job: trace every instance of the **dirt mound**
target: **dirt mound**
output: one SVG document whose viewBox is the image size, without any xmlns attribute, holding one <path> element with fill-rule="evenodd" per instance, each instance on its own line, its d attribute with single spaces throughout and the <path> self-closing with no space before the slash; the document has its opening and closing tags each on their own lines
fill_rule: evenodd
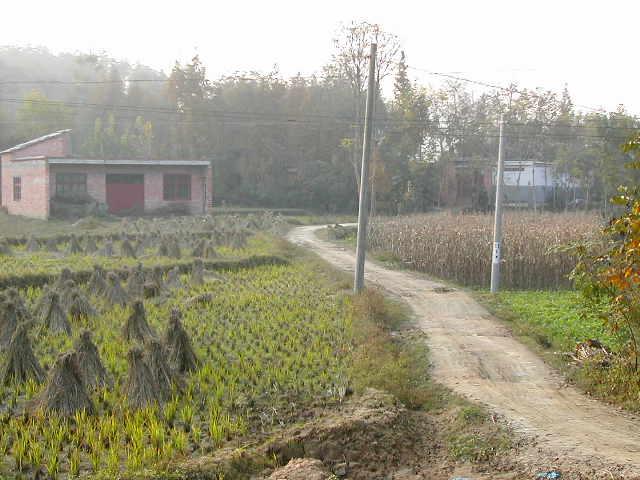
<svg viewBox="0 0 640 480">
<path fill-rule="evenodd" d="M 323 463 L 316 459 L 306 459 L 293 459 L 285 466 L 274 471 L 269 478 L 271 480 L 327 480 L 333 478 L 333 475 L 325 468 Z"/>
<path fill-rule="evenodd" d="M 335 408 L 321 408 L 308 414 L 313 418 L 306 423 L 288 427 L 262 440 L 252 437 L 259 442 L 254 448 L 246 449 L 223 448 L 211 456 L 196 458 L 180 466 L 180 470 L 187 479 L 214 479 L 222 476 L 232 478 L 278 479 L 332 479 L 332 474 L 351 479 L 367 479 L 382 478 L 398 470 L 400 466 L 413 465 L 418 455 L 425 455 L 425 441 L 430 442 L 433 437 L 414 413 L 407 410 L 391 395 L 370 388 L 361 396 L 352 398 Z"/>
<path fill-rule="evenodd" d="M 411 464 L 426 451 L 422 441 L 430 441 L 433 437 L 429 432 L 429 424 L 424 422 L 426 418 L 414 415 L 402 406 L 392 395 L 377 390 L 369 389 L 360 397 L 347 402 L 335 412 L 330 412 L 300 427 L 285 430 L 263 447 L 267 458 L 278 458 L 278 463 L 284 464 L 293 458 L 311 458 L 320 460 L 337 475 L 355 479 L 381 478 L 395 471 L 402 466 Z"/>
</svg>

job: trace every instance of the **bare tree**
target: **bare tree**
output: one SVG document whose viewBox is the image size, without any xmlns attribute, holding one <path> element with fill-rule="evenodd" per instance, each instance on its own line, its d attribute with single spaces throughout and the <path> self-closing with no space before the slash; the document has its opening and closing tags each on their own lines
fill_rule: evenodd
<svg viewBox="0 0 640 480">
<path fill-rule="evenodd" d="M 376 72 L 376 80 L 377 90 L 380 91 L 380 82 L 391 73 L 397 62 L 397 58 L 400 51 L 400 44 L 397 36 L 383 30 L 380 25 L 366 22 L 352 22 L 341 27 L 334 41 L 336 51 L 333 57 L 333 62 L 337 67 L 338 73 L 348 81 L 352 92 L 352 104 L 355 121 L 353 125 L 353 136 L 350 140 L 351 158 L 358 192 L 360 188 L 360 147 L 363 130 L 361 121 L 366 95 L 366 88 L 368 77 L 369 50 L 371 43 L 377 43 Z"/>
</svg>

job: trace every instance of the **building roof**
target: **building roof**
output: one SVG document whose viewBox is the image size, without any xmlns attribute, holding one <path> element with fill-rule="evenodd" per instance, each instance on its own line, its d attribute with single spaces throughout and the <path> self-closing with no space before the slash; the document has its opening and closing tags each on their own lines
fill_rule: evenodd
<svg viewBox="0 0 640 480">
<path fill-rule="evenodd" d="M 0 154 L 10 153 L 15 151 L 20 150 L 38 143 L 55 138 L 64 134 L 70 133 L 72 129 L 59 130 L 59 131 L 42 136 L 28 141 L 17 145 L 3 151 L 0 151 Z"/>
<path fill-rule="evenodd" d="M 58 165 L 87 165 L 110 166 L 198 166 L 207 167 L 211 164 L 209 160 L 157 160 L 135 159 L 121 159 L 113 160 L 76 158 L 68 157 L 60 158 L 50 157 L 48 160 L 49 164 Z"/>
</svg>

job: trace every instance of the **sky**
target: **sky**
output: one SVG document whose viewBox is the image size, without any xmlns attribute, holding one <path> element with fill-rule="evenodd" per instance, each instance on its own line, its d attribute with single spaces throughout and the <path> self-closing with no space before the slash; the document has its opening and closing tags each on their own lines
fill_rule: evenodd
<svg viewBox="0 0 640 480">
<path fill-rule="evenodd" d="M 443 80 L 425 72 L 443 72 L 500 85 L 516 82 L 522 88 L 542 88 L 560 91 L 567 84 L 576 105 L 614 110 L 622 103 L 631 114 L 640 114 L 640 92 L 637 21 L 640 16 L 639 0 L 413 0 L 378 1 L 342 0 L 303 1 L 277 0 L 178 1 L 118 0 L 103 1 L 81 0 L 5 1 L 2 7 L 4 21 L 0 33 L 0 45 L 44 46 L 55 52 L 105 52 L 114 57 L 168 71 L 176 60 L 187 61 L 197 52 L 207 67 L 211 78 L 239 71 L 271 71 L 275 64 L 283 75 L 315 73 L 331 59 L 333 40 L 340 26 L 355 20 L 381 24 L 384 29 L 399 36 L 414 79 L 437 87 Z"/>
</svg>

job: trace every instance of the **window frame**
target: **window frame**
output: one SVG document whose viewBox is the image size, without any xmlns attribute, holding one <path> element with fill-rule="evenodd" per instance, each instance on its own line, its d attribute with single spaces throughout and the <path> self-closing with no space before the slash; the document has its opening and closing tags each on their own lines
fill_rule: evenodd
<svg viewBox="0 0 640 480">
<path fill-rule="evenodd" d="M 79 172 L 56 172 L 56 192 L 54 196 L 64 198 L 71 198 L 76 196 L 85 195 L 88 193 L 87 178 L 87 174 Z M 75 180 L 68 181 L 69 179 L 73 179 L 75 176 Z"/>
<path fill-rule="evenodd" d="M 174 173 L 165 173 L 163 176 L 163 200 L 171 202 L 187 202 L 192 200 L 192 174 Z"/>
<path fill-rule="evenodd" d="M 13 200 L 14 202 L 18 202 L 22 200 L 22 177 L 20 176 L 13 176 L 13 182 L 12 180 L 13 190 Z"/>
</svg>

